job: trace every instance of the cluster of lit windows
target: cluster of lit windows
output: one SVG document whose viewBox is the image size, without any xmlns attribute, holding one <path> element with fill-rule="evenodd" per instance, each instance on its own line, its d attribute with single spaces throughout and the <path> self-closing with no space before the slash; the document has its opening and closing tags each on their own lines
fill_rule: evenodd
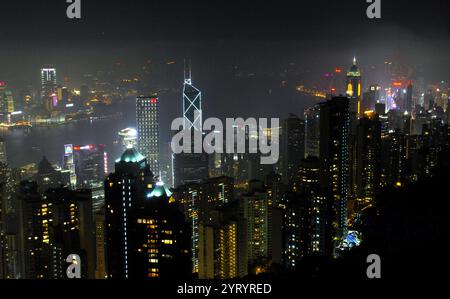
<svg viewBox="0 0 450 299">
<path fill-rule="evenodd" d="M 150 219 L 137 219 L 137 223 L 142 224 L 152 224 L 156 223 L 156 220 Z"/>
</svg>

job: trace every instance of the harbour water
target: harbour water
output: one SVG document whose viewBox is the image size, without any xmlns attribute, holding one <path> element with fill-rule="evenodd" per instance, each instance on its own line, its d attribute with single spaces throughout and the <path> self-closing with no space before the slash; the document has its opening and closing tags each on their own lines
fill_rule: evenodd
<svg viewBox="0 0 450 299">
<path fill-rule="evenodd" d="M 124 103 L 119 107 L 122 113 L 99 120 L 90 120 L 75 121 L 64 124 L 42 127 L 23 128 L 13 129 L 0 129 L 0 136 L 6 140 L 8 163 L 11 167 L 19 167 L 31 163 L 37 163 L 45 156 L 53 163 L 61 164 L 63 159 L 64 149 L 65 144 L 83 145 L 88 144 L 105 144 L 107 149 L 110 170 L 116 158 L 120 156 L 122 148 L 118 141 L 118 130 L 135 125 L 134 105 Z"/>
</svg>

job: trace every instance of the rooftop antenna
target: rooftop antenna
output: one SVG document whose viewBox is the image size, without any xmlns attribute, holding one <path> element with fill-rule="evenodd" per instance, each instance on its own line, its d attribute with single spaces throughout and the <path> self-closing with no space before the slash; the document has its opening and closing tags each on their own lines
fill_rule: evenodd
<svg viewBox="0 0 450 299">
<path fill-rule="evenodd" d="M 191 75 L 191 61 L 189 58 L 188 63 L 187 67 L 186 65 L 186 59 L 184 59 L 184 80 L 185 84 L 192 84 Z"/>
</svg>

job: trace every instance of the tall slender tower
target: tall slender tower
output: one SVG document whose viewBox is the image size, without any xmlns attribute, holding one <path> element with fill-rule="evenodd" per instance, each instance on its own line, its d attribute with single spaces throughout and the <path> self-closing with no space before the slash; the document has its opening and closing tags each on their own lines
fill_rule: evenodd
<svg viewBox="0 0 450 299">
<path fill-rule="evenodd" d="M 366 111 L 363 116 L 359 121 L 357 128 L 356 157 L 356 193 L 359 205 L 358 210 L 372 204 L 379 189 L 381 174 L 380 170 L 381 152 L 381 124 L 377 114 L 372 111 Z"/>
<path fill-rule="evenodd" d="M 136 118 L 137 124 L 138 146 L 138 151 L 145 157 L 146 157 L 151 170 L 155 176 L 159 176 L 159 103 L 157 95 L 155 94 L 149 96 L 138 96 L 136 99 Z"/>
<path fill-rule="evenodd" d="M 356 112 L 358 119 L 361 114 L 361 73 L 359 68 L 356 63 L 356 57 L 354 57 L 352 65 L 347 72 L 347 95 L 350 101 L 349 109 L 351 114 Z"/>
<path fill-rule="evenodd" d="M 347 204 L 349 192 L 349 136 L 350 132 L 349 99 L 346 97 L 333 97 L 332 99 L 320 104 L 320 184 L 325 193 L 327 198 L 326 203 L 326 252 L 329 254 L 334 254 L 336 248 L 341 240 L 347 236 Z"/>
<path fill-rule="evenodd" d="M 41 98 L 42 104 L 49 112 L 53 110 L 57 105 L 57 97 L 56 92 L 57 86 L 56 73 L 56 69 L 51 66 L 46 66 L 41 69 Z"/>
<path fill-rule="evenodd" d="M 190 273 L 189 233 L 183 215 L 178 209 L 173 200 L 170 200 L 171 193 L 163 183 L 155 181 L 146 158 L 134 149 L 134 147 L 126 150 L 115 164 L 115 172 L 110 174 L 105 181 L 105 198 L 106 208 L 105 222 L 106 250 L 108 277 L 115 279 L 154 279 L 158 278 L 169 279 L 186 279 Z"/>
<path fill-rule="evenodd" d="M 296 183 L 297 179 L 297 175 L 299 166 L 304 156 L 305 144 L 304 146 L 305 136 L 305 122 L 297 116 L 293 114 L 289 114 L 289 117 L 284 121 L 283 128 L 282 136 L 283 158 L 283 172 L 285 176 L 285 182 L 289 185 L 289 189 L 290 188 L 296 189 L 297 185 Z"/>
<path fill-rule="evenodd" d="M 5 82 L 0 82 L 0 115 L 3 114 L 3 115 L 2 119 L 5 115 L 14 111 L 14 98 L 12 93 Z"/>
<path fill-rule="evenodd" d="M 7 163 L 6 146 L 6 142 L 0 136 L 0 163 L 8 164 Z"/>
<path fill-rule="evenodd" d="M 304 157 L 306 158 L 309 156 L 319 157 L 320 132 L 320 105 L 315 105 L 304 110 L 305 128 L 305 148 Z"/>
<path fill-rule="evenodd" d="M 173 156 L 174 187 L 177 187 L 192 182 L 199 182 L 208 177 L 208 155 L 205 153 L 193 153 L 194 147 L 192 142 L 191 153 L 180 153 Z M 190 131 L 192 136 L 196 130 L 202 132 L 202 121 L 201 98 L 201 91 L 192 85 L 190 61 L 187 66 L 185 65 L 184 73 L 183 98 L 183 128 Z"/>
<path fill-rule="evenodd" d="M 187 69 L 185 64 L 184 74 L 183 97 L 183 112 L 184 124 L 183 122 L 184 129 L 192 129 L 200 131 L 202 130 L 202 120 L 201 97 L 201 91 L 192 85 L 190 60 L 187 67 Z"/>
</svg>

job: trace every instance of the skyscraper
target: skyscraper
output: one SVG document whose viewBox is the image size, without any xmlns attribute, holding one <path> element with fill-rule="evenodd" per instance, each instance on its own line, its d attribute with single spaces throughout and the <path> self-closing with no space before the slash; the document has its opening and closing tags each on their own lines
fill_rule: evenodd
<svg viewBox="0 0 450 299">
<path fill-rule="evenodd" d="M 71 254 L 76 254 L 80 256 L 81 260 L 81 273 L 83 278 L 94 279 L 96 261 L 95 256 L 95 228 L 93 219 L 92 196 L 91 191 L 86 189 L 80 190 L 72 190 L 65 188 L 48 189 L 43 199 L 49 203 L 49 208 L 51 221 L 49 225 L 52 231 L 50 236 L 55 239 L 51 240 L 55 253 L 55 247 L 62 259 L 53 260 L 52 263 L 55 267 L 54 275 L 58 275 L 58 278 L 66 278 L 66 265 L 65 258 Z"/>
<path fill-rule="evenodd" d="M 349 100 L 349 110 L 351 114 L 355 112 L 357 116 L 360 116 L 362 112 L 361 109 L 361 73 L 359 68 L 356 63 L 356 57 L 354 57 L 352 65 L 347 72 L 347 96 Z"/>
<path fill-rule="evenodd" d="M 50 279 L 54 277 L 53 272 L 53 266 L 51 263 L 51 258 L 53 254 L 50 239 L 50 231 L 49 220 L 51 220 L 49 210 L 49 203 L 43 200 L 41 195 L 38 191 L 38 186 L 36 182 L 30 181 L 24 181 L 20 183 L 18 194 L 18 200 L 20 209 L 20 233 L 22 236 L 21 251 L 24 267 L 24 272 L 25 278 L 32 279 Z"/>
<path fill-rule="evenodd" d="M 159 100 L 156 94 L 149 96 L 140 96 L 136 98 L 136 118 L 137 124 L 138 146 L 138 151 L 146 157 L 151 170 L 156 176 L 159 176 L 159 171 L 160 167 L 159 162 Z"/>
<path fill-rule="evenodd" d="M 233 198 L 234 182 L 233 178 L 221 176 L 209 179 L 200 184 L 194 183 L 183 185 L 177 188 L 174 194 L 174 196 L 179 204 L 179 207 L 185 216 L 185 218 L 191 225 L 192 238 L 191 242 L 192 266 L 192 272 L 200 275 L 199 264 L 199 245 L 200 223 L 205 221 L 209 223 L 210 215 L 214 209 L 218 208 L 232 201 Z"/>
<path fill-rule="evenodd" d="M 99 185 L 103 185 L 104 178 L 108 172 L 107 165 L 107 155 L 105 149 L 105 145 L 101 144 L 97 145 L 91 144 L 80 146 L 73 146 L 73 156 L 77 181 L 77 188 L 93 188 Z"/>
<path fill-rule="evenodd" d="M 201 91 L 195 87 L 192 83 L 190 64 L 190 62 L 187 70 L 184 70 L 183 98 L 183 115 L 184 121 L 183 125 L 184 129 L 191 129 L 199 131 L 203 130 L 202 129 L 202 112 Z"/>
<path fill-rule="evenodd" d="M 288 192 L 285 197 L 284 202 L 285 207 L 283 221 L 283 230 L 284 234 L 283 239 L 284 246 L 283 257 L 284 264 L 286 268 L 295 268 L 296 265 L 306 253 L 306 247 L 305 245 L 307 229 L 305 220 L 308 214 L 305 198 L 298 193 Z"/>
<path fill-rule="evenodd" d="M 379 85 L 375 84 L 370 86 L 368 91 L 363 94 L 362 102 L 361 107 L 361 116 L 365 111 L 374 110 L 375 110 L 375 106 L 378 102 L 380 98 L 380 92 L 381 88 Z"/>
<path fill-rule="evenodd" d="M 174 196 L 177 200 L 180 210 L 184 214 L 185 220 L 190 223 L 191 237 L 191 256 L 192 272 L 195 273 L 199 272 L 199 220 L 200 222 L 199 211 L 203 196 L 203 189 L 201 184 L 195 183 L 190 183 L 178 187 L 175 192 Z"/>
<path fill-rule="evenodd" d="M 7 163 L 7 159 L 6 148 L 6 144 L 5 140 L 0 137 L 0 163 L 8 164 Z"/>
<path fill-rule="evenodd" d="M 61 169 L 57 169 L 49 162 L 45 156 L 44 156 L 38 165 L 38 171 L 36 175 L 36 179 L 40 193 L 43 194 L 47 189 L 52 188 L 57 188 L 62 186 L 66 186 L 70 185 L 70 173 L 68 172 L 61 171 Z"/>
<path fill-rule="evenodd" d="M 128 278 L 135 279 L 172 278 L 188 275 L 190 268 L 189 231 L 185 224 L 183 216 L 170 198 L 171 194 L 162 182 L 155 182 L 154 177 L 146 158 L 134 149 L 127 149 L 115 165 L 115 172 L 109 175 L 105 181 L 106 218 L 107 268 L 109 278 L 118 279 Z"/>
<path fill-rule="evenodd" d="M 207 153 L 194 153 L 194 147 L 192 142 L 191 152 L 189 153 L 182 152 L 173 156 L 174 187 L 177 187 L 192 182 L 199 182 L 208 177 L 208 173 L 209 159 Z M 188 68 L 184 70 L 184 79 L 182 99 L 183 103 L 183 129 L 190 131 L 193 136 L 194 131 L 202 131 L 202 120 L 201 97 L 201 91 L 194 86 L 192 84 L 190 64 Z"/>
<path fill-rule="evenodd" d="M 319 157 L 320 132 L 320 105 L 316 105 L 305 109 L 304 113 L 305 123 L 305 150 L 304 157 L 306 158 L 309 156 Z"/>
<path fill-rule="evenodd" d="M 296 188 L 295 183 L 299 165 L 304 156 L 305 146 L 305 122 L 297 116 L 291 113 L 288 118 L 284 122 L 282 129 L 282 144 L 283 150 L 282 154 L 283 160 L 283 174 L 285 178 L 284 182 L 291 188 Z"/>
<path fill-rule="evenodd" d="M 307 214 L 304 216 L 306 232 L 303 232 L 304 249 L 303 250 L 304 254 L 324 254 L 325 246 L 325 236 L 326 213 L 325 206 L 326 200 L 319 186 L 319 158 L 310 156 L 303 160 L 300 168 L 299 175 L 301 188 L 301 192 L 305 199 L 305 206 L 307 210 Z"/>
<path fill-rule="evenodd" d="M 106 231 L 105 214 L 105 210 L 97 212 L 94 216 L 95 232 L 95 242 L 96 260 L 95 267 L 96 265 L 95 274 L 95 279 L 103 279 L 107 278 L 107 271 L 106 252 L 105 229 Z"/>
<path fill-rule="evenodd" d="M 75 169 L 73 144 L 65 144 L 64 147 L 64 154 L 63 159 L 64 169 L 69 172 L 69 174 L 70 178 L 69 178 L 71 187 L 72 186 L 76 186 L 77 182 L 77 179 Z"/>
<path fill-rule="evenodd" d="M 387 175 L 386 173 L 387 184 L 390 186 L 401 185 L 404 183 L 407 154 L 407 136 L 398 129 L 393 132 L 389 133 L 387 138 L 383 142 L 385 151 L 388 156 L 381 160 L 386 161 Z"/>
<path fill-rule="evenodd" d="M 14 99 L 11 90 L 10 90 L 5 82 L 0 82 L 0 118 L 3 113 L 3 116 L 14 111 L 15 107 Z M 1 117 L 0 120 L 1 122 Z"/>
<path fill-rule="evenodd" d="M 409 81 L 406 90 L 405 108 L 405 110 L 406 112 L 411 113 L 413 109 L 413 87 L 411 81 Z"/>
<path fill-rule="evenodd" d="M 332 254 L 337 245 L 334 241 L 341 240 L 346 236 L 347 228 L 347 203 L 349 191 L 349 128 L 350 124 L 349 107 L 349 99 L 346 97 L 333 97 L 332 99 L 320 104 L 320 184 L 326 195 L 327 199 L 326 204 L 327 236 L 326 241 L 332 244 L 328 243 L 325 250 L 328 254 Z"/>
<path fill-rule="evenodd" d="M 270 215 L 267 195 L 264 190 L 259 187 L 255 188 L 249 187 L 254 190 L 249 190 L 250 192 L 242 195 L 242 197 L 238 199 L 240 207 L 240 212 L 243 218 L 241 223 L 247 228 L 246 245 L 247 258 L 248 258 L 249 273 L 253 272 L 252 269 L 259 266 L 263 267 L 267 265 L 262 261 L 265 259 L 269 259 L 270 255 L 269 247 L 271 226 L 270 225 Z M 256 181 L 252 184 L 259 183 L 259 182 Z"/>
<path fill-rule="evenodd" d="M 19 238 L 17 219 L 16 215 L 17 207 L 15 199 L 16 186 L 16 181 L 14 177 L 12 169 L 5 164 L 0 162 L 0 279 L 4 278 L 15 279 L 20 278 L 22 274 L 21 260 L 19 255 L 18 248 L 20 243 Z"/>
<path fill-rule="evenodd" d="M 49 189 L 43 194 L 39 194 L 37 182 L 29 181 L 21 181 L 18 196 L 20 207 L 20 232 L 22 236 L 21 249 L 25 271 L 25 278 L 34 279 L 57 279 L 66 278 L 66 257 L 70 254 L 79 254 L 81 261 L 83 278 L 93 278 L 95 266 L 94 237 L 94 230 L 92 212 L 92 200 L 90 190 L 71 190 L 64 188 Z"/>
<path fill-rule="evenodd" d="M 205 153 L 182 153 L 174 155 L 173 165 L 174 177 L 174 186 L 177 187 L 189 183 L 198 183 L 203 180 L 208 178 L 208 155 Z"/>
<path fill-rule="evenodd" d="M 199 225 L 199 239 L 198 243 L 199 269 L 198 274 L 200 279 L 211 279 L 215 278 L 224 279 L 229 279 L 239 277 L 239 258 L 243 257 L 239 243 L 239 226 L 237 204 L 233 203 L 217 209 L 210 214 L 209 218 Z M 245 265 L 245 272 L 247 272 L 247 265 Z"/>
<path fill-rule="evenodd" d="M 356 194 L 362 207 L 372 204 L 379 189 L 381 172 L 380 168 L 381 152 L 381 124 L 376 113 L 367 110 L 359 121 L 357 128 L 356 172 L 356 186 L 357 190 Z"/>
<path fill-rule="evenodd" d="M 41 69 L 41 102 L 44 108 L 49 112 L 56 108 L 57 104 L 57 88 L 56 69 L 51 66 L 46 66 Z"/>
<path fill-rule="evenodd" d="M 104 192 L 103 183 L 108 171 L 108 158 L 104 144 L 89 144 L 81 146 L 77 145 L 72 147 L 72 152 L 73 166 L 70 166 L 70 155 L 64 157 L 69 162 L 66 168 L 73 169 L 76 177 L 76 188 L 86 188 L 92 190 L 93 204 L 94 211 L 97 211 L 104 206 Z"/>
<path fill-rule="evenodd" d="M 108 266 L 108 277 L 117 279 L 130 277 L 130 272 L 133 271 L 132 265 L 129 265 L 133 251 L 129 243 L 129 236 L 130 226 L 134 224 L 137 219 L 130 218 L 130 208 L 143 204 L 146 200 L 146 195 L 153 189 L 154 177 L 147 162 L 147 158 L 142 155 L 135 149 L 127 149 L 115 165 L 115 172 L 109 175 L 105 181 L 106 230 L 106 234 Z"/>
</svg>

